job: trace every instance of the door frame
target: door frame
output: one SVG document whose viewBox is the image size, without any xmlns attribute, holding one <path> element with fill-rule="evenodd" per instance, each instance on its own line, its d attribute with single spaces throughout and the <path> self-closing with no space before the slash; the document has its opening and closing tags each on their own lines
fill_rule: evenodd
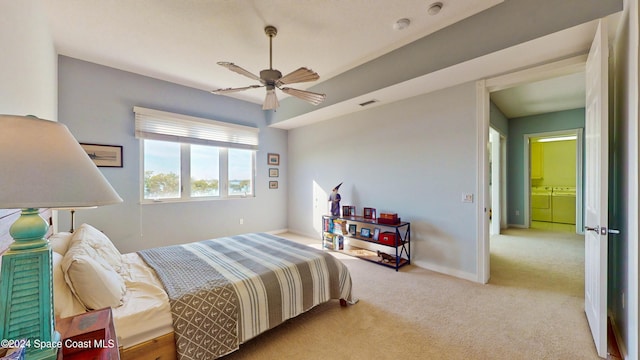
<svg viewBox="0 0 640 360">
<path fill-rule="evenodd" d="M 560 130 L 549 132 L 524 134 L 524 170 L 524 189 L 525 193 L 524 200 L 524 212 L 525 226 L 530 229 L 531 223 L 531 190 L 530 167 L 530 146 L 531 138 L 548 137 L 567 135 L 576 135 L 576 203 L 576 222 L 575 226 L 576 234 L 584 235 L 583 187 L 584 175 L 583 161 L 584 157 L 584 132 L 582 128 L 575 129 Z"/>
<path fill-rule="evenodd" d="M 488 209 L 491 205 L 489 201 L 489 155 L 488 148 L 490 117 L 490 93 L 522 84 L 585 71 L 587 54 L 569 58 L 487 79 L 483 79 L 476 82 L 476 116 L 478 120 L 477 134 L 478 174 L 478 187 L 477 192 L 480 196 L 477 205 L 477 231 L 480 235 L 477 240 L 476 281 L 480 283 L 488 283 L 490 276 L 490 242 Z"/>
</svg>

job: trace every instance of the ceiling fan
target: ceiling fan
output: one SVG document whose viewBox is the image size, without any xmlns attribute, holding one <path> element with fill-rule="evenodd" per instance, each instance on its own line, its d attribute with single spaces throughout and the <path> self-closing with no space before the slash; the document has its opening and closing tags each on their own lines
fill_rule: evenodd
<svg viewBox="0 0 640 360">
<path fill-rule="evenodd" d="M 265 26 L 264 32 L 269 38 L 269 69 L 260 71 L 260 76 L 255 75 L 241 67 L 229 62 L 218 62 L 217 64 L 237 73 L 254 80 L 259 81 L 262 85 L 252 85 L 244 87 L 212 90 L 211 92 L 215 94 L 227 94 L 262 87 L 266 87 L 266 97 L 263 106 L 263 110 L 269 110 L 276 109 L 279 105 L 275 90 L 276 87 L 283 92 L 306 101 L 314 105 L 318 105 L 326 98 L 325 94 L 291 88 L 282 86 L 288 84 L 314 81 L 319 79 L 319 75 L 312 70 L 305 67 L 302 67 L 284 76 L 280 71 L 272 68 L 272 39 L 277 35 L 277 29 L 273 26 Z"/>
</svg>

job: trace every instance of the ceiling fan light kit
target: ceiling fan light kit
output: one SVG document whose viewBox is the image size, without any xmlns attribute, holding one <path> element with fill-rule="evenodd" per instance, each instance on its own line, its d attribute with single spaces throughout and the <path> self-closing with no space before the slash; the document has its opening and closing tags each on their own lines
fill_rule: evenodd
<svg viewBox="0 0 640 360">
<path fill-rule="evenodd" d="M 319 75 L 312 70 L 305 67 L 301 67 L 283 77 L 280 71 L 272 68 L 272 39 L 277 35 L 277 29 L 273 26 L 265 26 L 264 32 L 269 38 L 269 69 L 260 70 L 260 76 L 255 75 L 247 70 L 230 62 L 218 62 L 217 64 L 239 74 L 261 83 L 261 85 L 254 85 L 236 88 L 228 88 L 212 90 L 212 93 L 223 95 L 260 87 L 266 87 L 266 96 L 263 105 L 263 110 L 274 110 L 280 105 L 276 95 L 275 88 L 279 89 L 287 94 L 306 101 L 316 106 L 326 99 L 326 94 L 317 93 L 309 91 L 290 88 L 281 86 L 289 84 L 315 81 L 319 79 Z"/>
</svg>

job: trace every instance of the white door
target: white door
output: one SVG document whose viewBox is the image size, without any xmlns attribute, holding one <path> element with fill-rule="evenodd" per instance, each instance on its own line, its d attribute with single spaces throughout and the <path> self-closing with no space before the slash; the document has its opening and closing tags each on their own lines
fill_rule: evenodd
<svg viewBox="0 0 640 360">
<path fill-rule="evenodd" d="M 586 66 L 586 109 L 585 142 L 586 155 L 585 200 L 585 240 L 585 311 L 596 347 L 599 356 L 605 358 L 607 353 L 607 275 L 608 179 L 608 44 L 606 23 L 601 19 L 591 47 Z"/>
</svg>

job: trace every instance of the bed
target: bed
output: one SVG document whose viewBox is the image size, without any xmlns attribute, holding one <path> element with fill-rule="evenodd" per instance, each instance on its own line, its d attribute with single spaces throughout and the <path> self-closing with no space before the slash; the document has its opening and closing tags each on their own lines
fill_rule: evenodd
<svg viewBox="0 0 640 360">
<path fill-rule="evenodd" d="M 265 233 L 247 234 L 140 251 L 136 253 L 120 254 L 105 234 L 84 223 L 73 234 L 63 233 L 53 234 L 50 238 L 54 271 L 54 310 L 57 317 L 67 317 L 92 309 L 111 306 L 122 359 L 213 359 L 238 350 L 241 344 L 278 325 L 320 304 L 337 299 L 343 307 L 351 300 L 351 279 L 347 268 L 329 253 Z"/>
</svg>

